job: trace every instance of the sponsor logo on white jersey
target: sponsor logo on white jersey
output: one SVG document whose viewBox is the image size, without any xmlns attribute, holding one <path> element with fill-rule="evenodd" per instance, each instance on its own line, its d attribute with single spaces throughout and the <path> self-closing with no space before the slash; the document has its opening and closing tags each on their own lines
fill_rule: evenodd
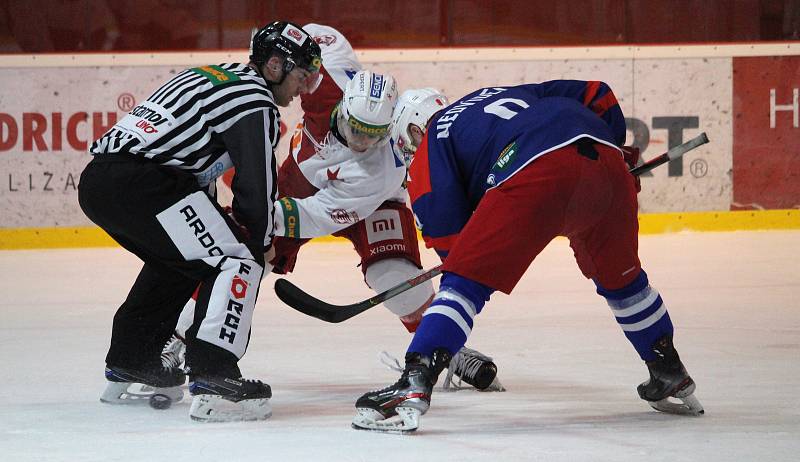
<svg viewBox="0 0 800 462">
<path fill-rule="evenodd" d="M 314 41 L 321 46 L 329 46 L 335 43 L 337 39 L 335 35 L 328 34 L 313 36 Z"/>
<path fill-rule="evenodd" d="M 378 210 L 367 218 L 365 222 L 369 244 L 373 244 L 377 242 L 389 240 L 403 240 L 403 235 L 399 212 L 395 210 Z"/>
<path fill-rule="evenodd" d="M 354 211 L 350 211 L 343 209 L 335 209 L 330 212 L 330 216 L 334 223 L 343 224 L 353 224 L 359 221 L 358 214 Z"/>
</svg>

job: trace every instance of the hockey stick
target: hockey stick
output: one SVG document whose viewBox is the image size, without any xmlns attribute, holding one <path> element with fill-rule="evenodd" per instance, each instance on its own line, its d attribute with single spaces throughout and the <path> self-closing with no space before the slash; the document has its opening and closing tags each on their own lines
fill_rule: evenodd
<svg viewBox="0 0 800 462">
<path fill-rule="evenodd" d="M 442 265 L 438 265 L 413 278 L 405 281 L 392 288 L 366 300 L 357 303 L 346 305 L 333 305 L 316 298 L 310 295 L 286 279 L 280 278 L 275 281 L 275 290 L 277 297 L 295 310 L 329 323 L 339 323 L 355 316 L 440 274 Z M 630 170 L 631 174 L 637 176 L 649 171 L 671 160 L 677 159 L 693 149 L 710 141 L 704 132 L 696 137 L 682 144 L 677 146 L 641 165 Z"/>
<path fill-rule="evenodd" d="M 413 278 L 405 281 L 392 288 L 366 300 L 348 305 L 335 305 L 327 303 L 308 294 L 286 279 L 280 278 L 275 281 L 275 293 L 285 303 L 296 310 L 305 314 L 330 323 L 339 323 L 357 315 L 391 298 L 441 274 L 441 265 L 438 265 Z"/>
<path fill-rule="evenodd" d="M 708 138 L 705 131 L 696 137 L 675 147 L 643 164 L 630 170 L 630 173 L 635 176 L 638 176 L 651 170 L 667 162 L 680 158 L 686 153 L 700 146 L 709 142 Z"/>
</svg>

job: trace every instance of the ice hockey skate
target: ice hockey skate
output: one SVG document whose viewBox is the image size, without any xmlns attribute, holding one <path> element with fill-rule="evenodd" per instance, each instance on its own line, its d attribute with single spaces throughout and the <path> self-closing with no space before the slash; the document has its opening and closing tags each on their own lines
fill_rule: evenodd
<svg viewBox="0 0 800 462">
<path fill-rule="evenodd" d="M 270 386 L 258 380 L 202 375 L 191 377 L 189 388 L 193 398 L 190 410 L 190 416 L 194 421 L 209 422 L 264 420 L 273 415 L 269 401 L 272 395 Z"/>
<path fill-rule="evenodd" d="M 649 379 L 636 387 L 640 397 L 645 400 L 656 410 L 667 413 L 697 416 L 704 414 L 704 408 L 694 395 L 696 386 L 693 380 L 688 374 L 680 359 L 678 354 L 673 345 L 671 336 L 664 336 L 653 345 L 653 351 L 658 356 L 655 360 L 646 362 L 650 375 Z"/>
<path fill-rule="evenodd" d="M 450 361 L 451 355 L 445 350 L 441 349 L 434 352 L 432 360 L 417 353 L 407 353 L 406 358 L 406 366 L 399 380 L 391 386 L 364 394 L 356 402 L 357 413 L 352 422 L 352 427 L 356 429 L 395 433 L 407 433 L 416 431 L 419 426 L 420 418 L 429 409 L 432 390 L 439 374 Z"/>
<path fill-rule="evenodd" d="M 101 402 L 111 404 L 138 404 L 149 403 L 153 408 L 163 409 L 168 407 L 174 402 L 180 401 L 183 397 L 183 392 L 180 387 L 186 381 L 186 377 L 182 370 L 169 367 L 161 367 L 148 370 L 137 370 L 108 366 L 105 370 L 105 376 L 108 381 L 107 386 L 100 398 Z"/>
<path fill-rule="evenodd" d="M 492 358 L 472 349 L 463 346 L 453 357 L 448 366 L 448 371 L 442 385 L 442 390 L 460 390 L 468 387 L 461 386 L 463 382 L 480 391 L 491 391 L 502 392 L 506 391 L 500 382 L 497 377 L 497 367 Z"/>
<path fill-rule="evenodd" d="M 161 362 L 164 367 L 170 367 L 184 369 L 186 345 L 183 339 L 175 333 L 166 343 L 161 352 Z"/>
<path fill-rule="evenodd" d="M 497 367 L 491 358 L 477 351 L 463 346 L 447 366 L 448 371 L 442 383 L 442 391 L 455 391 L 467 389 L 475 389 L 486 392 L 502 392 L 506 391 L 505 387 L 501 384 L 497 377 Z M 382 351 L 379 356 L 379 360 L 388 368 L 399 372 L 405 371 L 397 359 L 386 351 Z M 463 386 L 464 382 L 469 386 Z"/>
</svg>

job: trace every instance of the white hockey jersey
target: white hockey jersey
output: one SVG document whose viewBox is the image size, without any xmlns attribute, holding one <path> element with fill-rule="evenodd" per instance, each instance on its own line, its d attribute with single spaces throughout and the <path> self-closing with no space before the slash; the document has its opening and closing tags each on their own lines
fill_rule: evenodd
<svg viewBox="0 0 800 462">
<path fill-rule="evenodd" d="M 375 147 L 363 153 L 355 153 L 339 141 L 330 130 L 331 112 L 342 97 L 347 80 L 361 68 L 354 51 L 344 36 L 332 27 L 310 24 L 303 27 L 319 44 L 322 50 L 323 66 L 321 71 L 324 77 L 321 85 L 313 94 L 301 96 L 304 117 L 293 134 L 289 156 L 279 172 L 279 199 L 275 204 L 275 235 L 296 238 L 312 238 L 335 233 L 371 215 L 383 202 L 390 200 L 405 202 L 406 194 L 404 186 L 406 167 L 402 154 L 394 149 L 391 141 Z"/>
</svg>

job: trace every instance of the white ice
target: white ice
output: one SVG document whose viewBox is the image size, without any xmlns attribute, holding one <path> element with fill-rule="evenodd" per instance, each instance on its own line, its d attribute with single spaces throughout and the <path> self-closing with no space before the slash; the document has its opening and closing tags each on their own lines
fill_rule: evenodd
<svg viewBox="0 0 800 462">
<path fill-rule="evenodd" d="M 284 307 L 272 293 L 273 275 L 264 281 L 257 308 L 249 351 L 240 364 L 245 374 L 272 384 L 274 417 L 264 422 L 201 424 L 188 419 L 188 399 L 167 410 L 103 405 L 97 400 L 104 387 L 103 362 L 115 308 L 121 303 L 139 268 L 139 260 L 120 249 L 0 251 L 0 461 L 339 461 L 520 461 L 796 461 L 800 455 L 800 231 L 689 233 L 641 237 L 641 257 L 653 285 L 660 290 L 676 327 L 675 345 L 698 385 L 697 395 L 707 410 L 702 418 L 658 414 L 636 396 L 635 386 L 646 377 L 646 369 L 621 332 L 603 299 L 595 294 L 593 284 L 580 275 L 565 240 L 557 240 L 542 253 L 511 296 L 495 295 L 478 319 L 468 345 L 494 357 L 508 393 L 437 392 L 417 434 L 401 436 L 351 430 L 354 400 L 363 392 L 394 382 L 398 373 L 387 370 L 376 359 L 382 349 L 401 357 L 410 338 L 396 318 L 380 306 L 342 324 L 327 324 Z M 291 281 L 332 303 L 351 303 L 369 296 L 350 245 L 341 243 L 307 245 Z M 436 259 L 425 253 L 427 267 Z"/>
</svg>

